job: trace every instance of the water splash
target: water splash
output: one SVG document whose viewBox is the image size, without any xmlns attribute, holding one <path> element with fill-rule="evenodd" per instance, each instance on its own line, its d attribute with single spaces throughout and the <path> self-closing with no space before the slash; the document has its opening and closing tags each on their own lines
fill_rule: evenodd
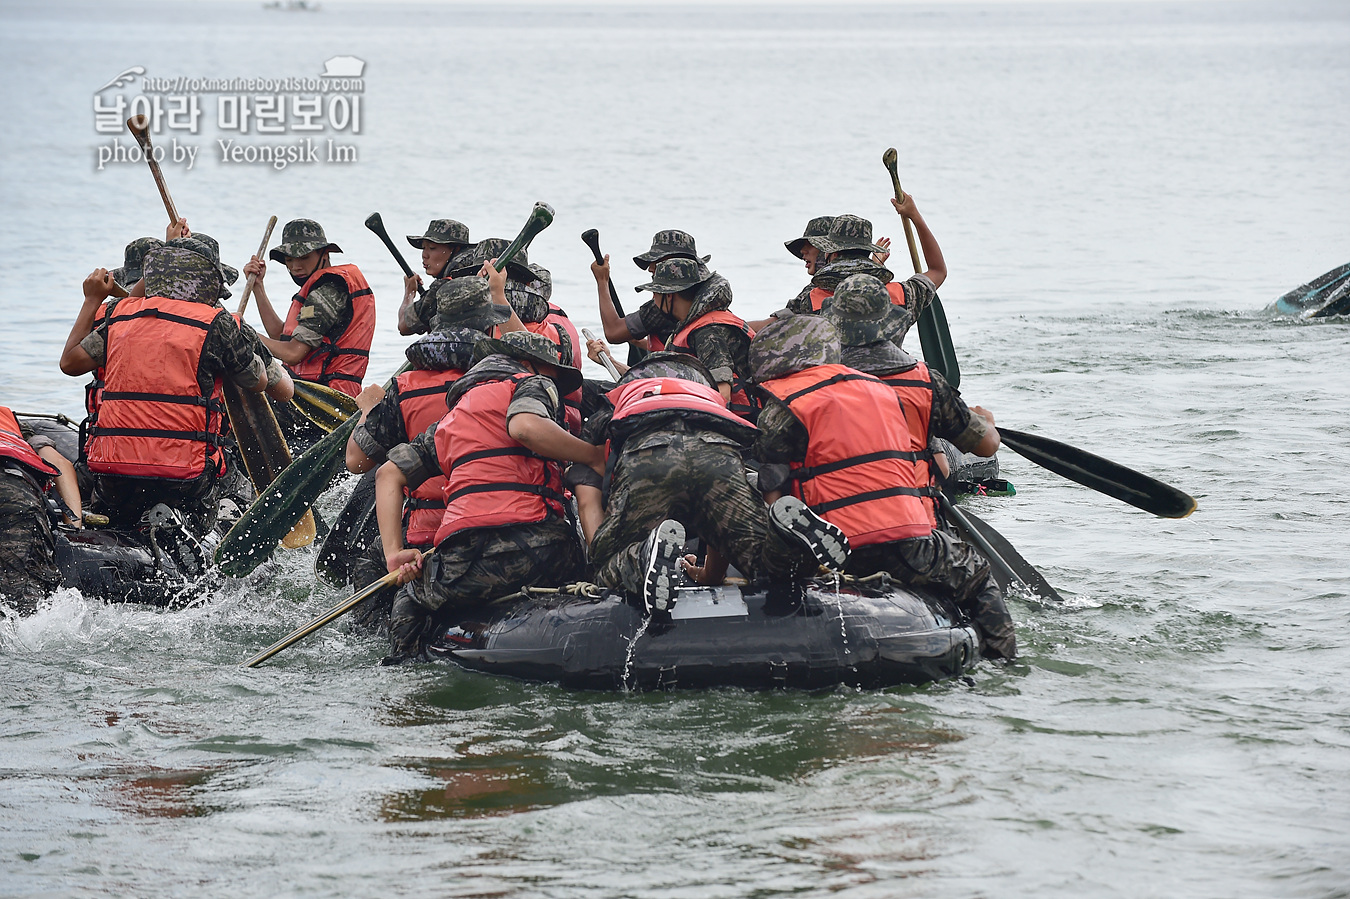
<svg viewBox="0 0 1350 899">
<path fill-rule="evenodd" d="M 651 616 L 644 616 L 640 625 L 630 640 L 625 653 L 625 661 L 621 684 L 625 692 L 631 690 L 630 677 L 637 643 L 649 628 L 651 621 Z"/>
</svg>

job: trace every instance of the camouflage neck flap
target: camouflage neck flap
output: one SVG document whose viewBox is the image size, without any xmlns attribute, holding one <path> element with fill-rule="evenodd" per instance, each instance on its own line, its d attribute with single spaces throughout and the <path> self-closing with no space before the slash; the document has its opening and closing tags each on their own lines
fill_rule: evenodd
<svg viewBox="0 0 1350 899">
<path fill-rule="evenodd" d="M 868 256 L 860 258 L 848 258 L 837 260 L 819 268 L 811 281 L 812 285 L 832 292 L 841 281 L 848 277 L 859 274 L 872 275 L 884 284 L 893 281 L 896 276 L 890 270 L 876 263 Z"/>
<path fill-rule="evenodd" d="M 477 342 L 485 336 L 483 332 L 468 328 L 450 328 L 425 335 L 405 349 L 405 356 L 415 369 L 427 371 L 467 370 L 472 367 L 473 350 Z"/>
<path fill-rule="evenodd" d="M 146 285 L 146 295 L 211 305 L 216 304 L 223 284 L 221 273 L 204 255 L 182 247 L 166 246 L 153 251 L 146 257 L 144 274 Z"/>
<path fill-rule="evenodd" d="M 714 272 L 711 277 L 698 286 L 689 313 L 673 332 L 672 337 L 702 316 L 710 312 L 728 309 L 732 302 L 732 289 L 726 278 Z"/>
<path fill-rule="evenodd" d="M 878 375 L 889 375 L 911 370 L 917 365 L 917 360 L 907 352 L 890 340 L 884 340 L 879 342 L 858 346 L 846 346 L 842 348 L 842 363 L 850 367 L 869 374 Z"/>
<path fill-rule="evenodd" d="M 543 297 L 537 286 L 538 281 L 527 284 L 513 278 L 508 278 L 505 288 L 506 299 L 522 322 L 529 323 L 543 322 L 549 312 L 547 300 Z"/>
</svg>

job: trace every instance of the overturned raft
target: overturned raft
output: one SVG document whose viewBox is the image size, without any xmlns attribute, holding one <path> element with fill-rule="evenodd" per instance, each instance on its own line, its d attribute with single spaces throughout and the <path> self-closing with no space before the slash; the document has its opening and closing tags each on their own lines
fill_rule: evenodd
<svg viewBox="0 0 1350 899">
<path fill-rule="evenodd" d="M 594 589 L 590 595 L 541 590 L 499 605 L 503 612 L 487 622 L 462 622 L 448 631 L 432 648 L 435 654 L 472 670 L 583 689 L 659 689 L 716 687 L 821 689 L 842 685 L 871 688 L 924 683 L 961 675 L 979 655 L 976 633 L 943 601 L 878 580 L 844 585 L 836 594 L 833 584 L 743 590 L 738 587 L 682 588 L 670 621 L 648 620 L 620 596 Z"/>
</svg>

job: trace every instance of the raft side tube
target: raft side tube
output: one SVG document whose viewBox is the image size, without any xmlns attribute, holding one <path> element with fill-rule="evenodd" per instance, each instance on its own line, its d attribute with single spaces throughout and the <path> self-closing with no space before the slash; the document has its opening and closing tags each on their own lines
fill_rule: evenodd
<svg viewBox="0 0 1350 899">
<path fill-rule="evenodd" d="M 804 591 L 785 586 L 744 592 L 744 614 L 728 615 L 725 598 L 714 614 L 650 622 L 644 631 L 640 613 L 616 594 L 594 599 L 552 593 L 521 601 L 487 625 L 464 622 L 455 630 L 456 642 L 441 642 L 436 652 L 466 668 L 528 680 L 558 683 L 569 688 L 598 690 L 717 687 L 823 689 L 843 684 L 868 688 L 923 683 L 961 675 L 977 658 L 977 637 L 972 628 L 956 623 L 953 611 L 944 601 L 895 587 L 869 595 L 847 586 L 839 592 L 813 585 Z M 707 589 L 682 589 L 680 603 Z"/>
</svg>

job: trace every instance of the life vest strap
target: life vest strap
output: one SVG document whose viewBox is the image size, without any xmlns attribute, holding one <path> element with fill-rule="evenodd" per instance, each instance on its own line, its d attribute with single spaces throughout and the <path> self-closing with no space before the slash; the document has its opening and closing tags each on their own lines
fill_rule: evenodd
<svg viewBox="0 0 1350 899">
<path fill-rule="evenodd" d="M 825 379 L 782 398 L 782 402 L 790 406 L 792 402 L 817 390 L 840 383 L 848 381 L 879 381 L 874 376 L 856 372 L 844 372 Z"/>
<path fill-rule="evenodd" d="M 105 391 L 102 395 L 103 401 L 116 400 L 122 400 L 156 402 L 204 407 L 213 411 L 223 413 L 225 409 L 224 405 L 210 397 L 142 392 Z"/>
<path fill-rule="evenodd" d="M 790 475 L 795 480 L 804 481 L 851 467 L 889 459 L 895 459 L 913 462 L 917 462 L 928 458 L 931 454 L 924 452 L 888 450 L 848 457 L 820 465 L 791 470 Z"/>
<path fill-rule="evenodd" d="M 565 505 L 567 500 L 563 494 L 549 487 L 540 485 L 511 482 L 471 485 L 459 489 L 451 493 L 446 499 L 447 505 L 459 498 L 466 495 L 491 492 L 521 492 L 540 496 L 546 499 L 550 499 Z"/>
<path fill-rule="evenodd" d="M 435 395 L 439 394 L 443 395 L 447 393 L 449 384 L 440 384 L 427 387 L 417 388 L 405 391 L 398 391 L 398 397 L 400 401 L 404 399 Z"/>
<path fill-rule="evenodd" d="M 923 497 L 936 495 L 936 489 L 932 487 L 913 488 L 898 486 L 890 488 L 862 493 L 811 506 L 812 511 L 820 515 L 847 506 L 898 496 L 914 496 Z"/>
<path fill-rule="evenodd" d="M 121 436 L 130 437 L 153 437 L 196 441 L 219 447 L 232 445 L 232 441 L 220 435 L 207 432 L 182 431 L 162 429 L 124 428 L 112 428 L 95 426 L 91 430 L 91 436 L 96 437 L 104 436 L 115 437 Z"/>
<path fill-rule="evenodd" d="M 522 446 L 485 449 L 468 453 L 455 458 L 451 463 L 448 471 L 452 471 L 461 464 L 488 458 L 508 456 L 517 456 L 539 458 L 534 452 Z"/>
<path fill-rule="evenodd" d="M 405 500 L 405 510 L 421 510 L 436 509 L 443 510 L 447 507 L 447 503 L 443 500 L 414 498 L 408 497 Z"/>
<path fill-rule="evenodd" d="M 108 319 L 109 324 L 123 322 L 143 318 L 158 318 L 202 330 L 209 331 L 211 326 L 211 322 L 202 322 L 196 319 L 169 313 L 153 307 L 149 307 L 130 314 L 120 315 L 114 315 Z"/>
</svg>

